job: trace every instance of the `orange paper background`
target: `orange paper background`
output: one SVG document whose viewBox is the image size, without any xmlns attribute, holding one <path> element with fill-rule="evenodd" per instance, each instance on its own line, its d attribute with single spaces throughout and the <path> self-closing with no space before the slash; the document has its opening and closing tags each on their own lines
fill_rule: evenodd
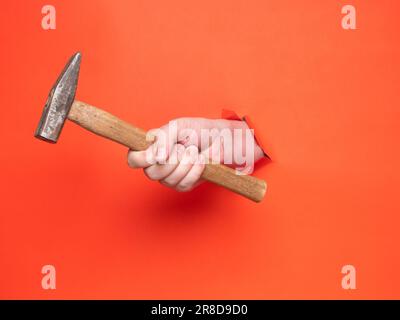
<svg viewBox="0 0 400 320">
<path fill-rule="evenodd" d="M 41 28 L 41 9 L 45 1 L 3 1 L 1 10 L 0 117 L 1 148 L 0 223 L 0 298 L 131 298 L 190 299 L 195 298 L 248 299 L 287 298 L 400 298 L 399 213 L 400 155 L 399 2 L 386 0 L 350 1 L 357 8 L 357 30 L 346 31 L 341 28 L 341 7 L 347 3 L 337 0 L 263 1 L 159 1 L 51 0 L 57 11 L 57 30 L 46 31 Z M 260 167 L 255 174 L 268 182 L 269 188 L 264 202 L 256 204 L 210 184 L 203 185 L 191 193 L 180 194 L 148 180 L 142 173 L 127 168 L 125 148 L 88 133 L 72 123 L 67 123 L 56 146 L 32 138 L 49 90 L 68 58 L 79 49 L 83 55 L 77 98 L 105 109 L 143 128 L 155 128 L 176 117 L 187 116 L 218 117 L 223 107 L 250 115 L 260 131 L 273 161 Z M 57 290 L 41 289 L 41 267 L 47 264 L 55 265 L 57 272 Z M 341 289 L 341 267 L 347 264 L 355 265 L 357 272 L 357 290 Z"/>
</svg>

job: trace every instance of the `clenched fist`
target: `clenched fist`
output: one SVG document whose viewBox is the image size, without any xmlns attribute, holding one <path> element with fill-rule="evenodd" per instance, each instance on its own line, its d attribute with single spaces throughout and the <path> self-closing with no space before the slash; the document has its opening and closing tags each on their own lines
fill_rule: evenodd
<svg viewBox="0 0 400 320">
<path fill-rule="evenodd" d="M 201 183 L 201 176 L 206 163 L 210 162 L 217 163 L 223 163 L 246 173 L 251 173 L 255 163 L 265 155 L 254 139 L 253 133 L 244 121 L 218 119 L 192 118 L 180 118 L 170 122 L 158 129 L 150 130 L 148 135 L 156 138 L 154 143 L 145 151 L 128 151 L 128 165 L 133 168 L 143 168 L 146 176 L 180 192 L 189 191 Z"/>
</svg>

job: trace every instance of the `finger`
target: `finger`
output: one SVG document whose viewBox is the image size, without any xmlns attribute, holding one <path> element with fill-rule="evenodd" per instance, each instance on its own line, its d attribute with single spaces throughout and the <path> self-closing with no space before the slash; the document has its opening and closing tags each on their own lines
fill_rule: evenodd
<svg viewBox="0 0 400 320">
<path fill-rule="evenodd" d="M 204 157 L 203 155 L 199 155 L 198 159 L 186 175 L 177 185 L 175 189 L 178 191 L 182 192 L 186 192 L 191 190 L 197 186 L 201 181 L 201 176 L 204 170 L 205 166 Z"/>
<path fill-rule="evenodd" d="M 185 128 L 180 128 L 178 132 L 178 142 L 182 144 L 186 147 L 191 146 L 189 145 L 199 146 L 200 144 L 200 136 L 197 131 L 196 129 L 189 127 Z"/>
<path fill-rule="evenodd" d="M 223 145 L 222 140 L 219 136 L 217 139 L 215 139 L 209 147 L 204 149 L 202 152 L 209 160 L 210 162 L 215 163 L 222 163 L 229 164 L 229 162 L 232 163 L 233 159 L 227 159 L 226 163 L 225 163 L 224 159 L 225 155 L 224 144 Z M 227 156 L 229 155 L 228 153 Z"/>
<path fill-rule="evenodd" d="M 182 159 L 179 164 L 173 172 L 161 181 L 161 183 L 167 186 L 172 187 L 176 186 L 186 175 L 189 172 L 192 167 L 194 162 L 197 160 L 198 156 L 198 151 L 197 147 L 191 146 L 187 148 L 186 149 L 182 158 Z"/>
<path fill-rule="evenodd" d="M 155 145 L 157 149 L 155 156 L 156 161 L 160 163 L 160 164 L 164 164 L 169 157 L 172 151 L 174 145 L 176 144 L 177 140 L 178 125 L 176 120 L 174 120 L 158 129 L 153 130 L 152 134 L 156 137 Z"/>
<path fill-rule="evenodd" d="M 147 150 L 143 151 L 134 151 L 130 150 L 129 149 L 127 158 L 128 160 L 128 165 L 132 168 L 146 168 L 154 164 L 155 162 L 154 147 L 150 146 Z"/>
<path fill-rule="evenodd" d="M 168 160 L 165 164 L 161 164 L 157 163 L 148 167 L 144 169 L 146 176 L 152 180 L 161 180 L 165 178 L 173 172 L 179 164 L 179 159 L 180 155 L 184 153 L 185 149 L 184 146 L 180 145 L 175 145 Z"/>
</svg>

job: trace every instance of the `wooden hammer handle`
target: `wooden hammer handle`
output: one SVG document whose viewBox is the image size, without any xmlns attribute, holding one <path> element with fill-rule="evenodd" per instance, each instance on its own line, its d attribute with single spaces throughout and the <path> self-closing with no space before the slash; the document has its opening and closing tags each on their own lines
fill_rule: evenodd
<svg viewBox="0 0 400 320">
<path fill-rule="evenodd" d="M 146 132 L 100 109 L 79 101 L 75 101 L 72 106 L 68 116 L 68 119 L 77 124 L 94 133 L 123 145 L 133 150 L 140 151 L 146 150 L 155 140 L 146 140 Z M 207 180 L 230 190 L 256 202 L 260 202 L 264 197 L 266 190 L 266 182 L 250 175 L 238 175 L 235 170 L 221 164 L 206 164 L 202 176 L 203 179 Z"/>
</svg>

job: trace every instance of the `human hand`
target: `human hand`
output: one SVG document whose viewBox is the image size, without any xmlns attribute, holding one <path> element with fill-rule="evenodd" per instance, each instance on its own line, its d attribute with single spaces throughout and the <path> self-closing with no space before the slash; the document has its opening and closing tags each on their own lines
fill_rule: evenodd
<svg viewBox="0 0 400 320">
<path fill-rule="evenodd" d="M 210 162 L 217 163 L 222 163 L 251 174 L 255 162 L 264 157 L 263 152 L 254 140 L 254 136 L 245 122 L 233 120 L 196 118 L 180 118 L 170 122 L 158 129 L 150 130 L 149 134 L 156 138 L 155 142 L 145 151 L 128 151 L 128 165 L 133 168 L 143 168 L 147 177 L 180 192 L 189 191 L 201 183 L 201 176 L 206 163 Z"/>
</svg>

